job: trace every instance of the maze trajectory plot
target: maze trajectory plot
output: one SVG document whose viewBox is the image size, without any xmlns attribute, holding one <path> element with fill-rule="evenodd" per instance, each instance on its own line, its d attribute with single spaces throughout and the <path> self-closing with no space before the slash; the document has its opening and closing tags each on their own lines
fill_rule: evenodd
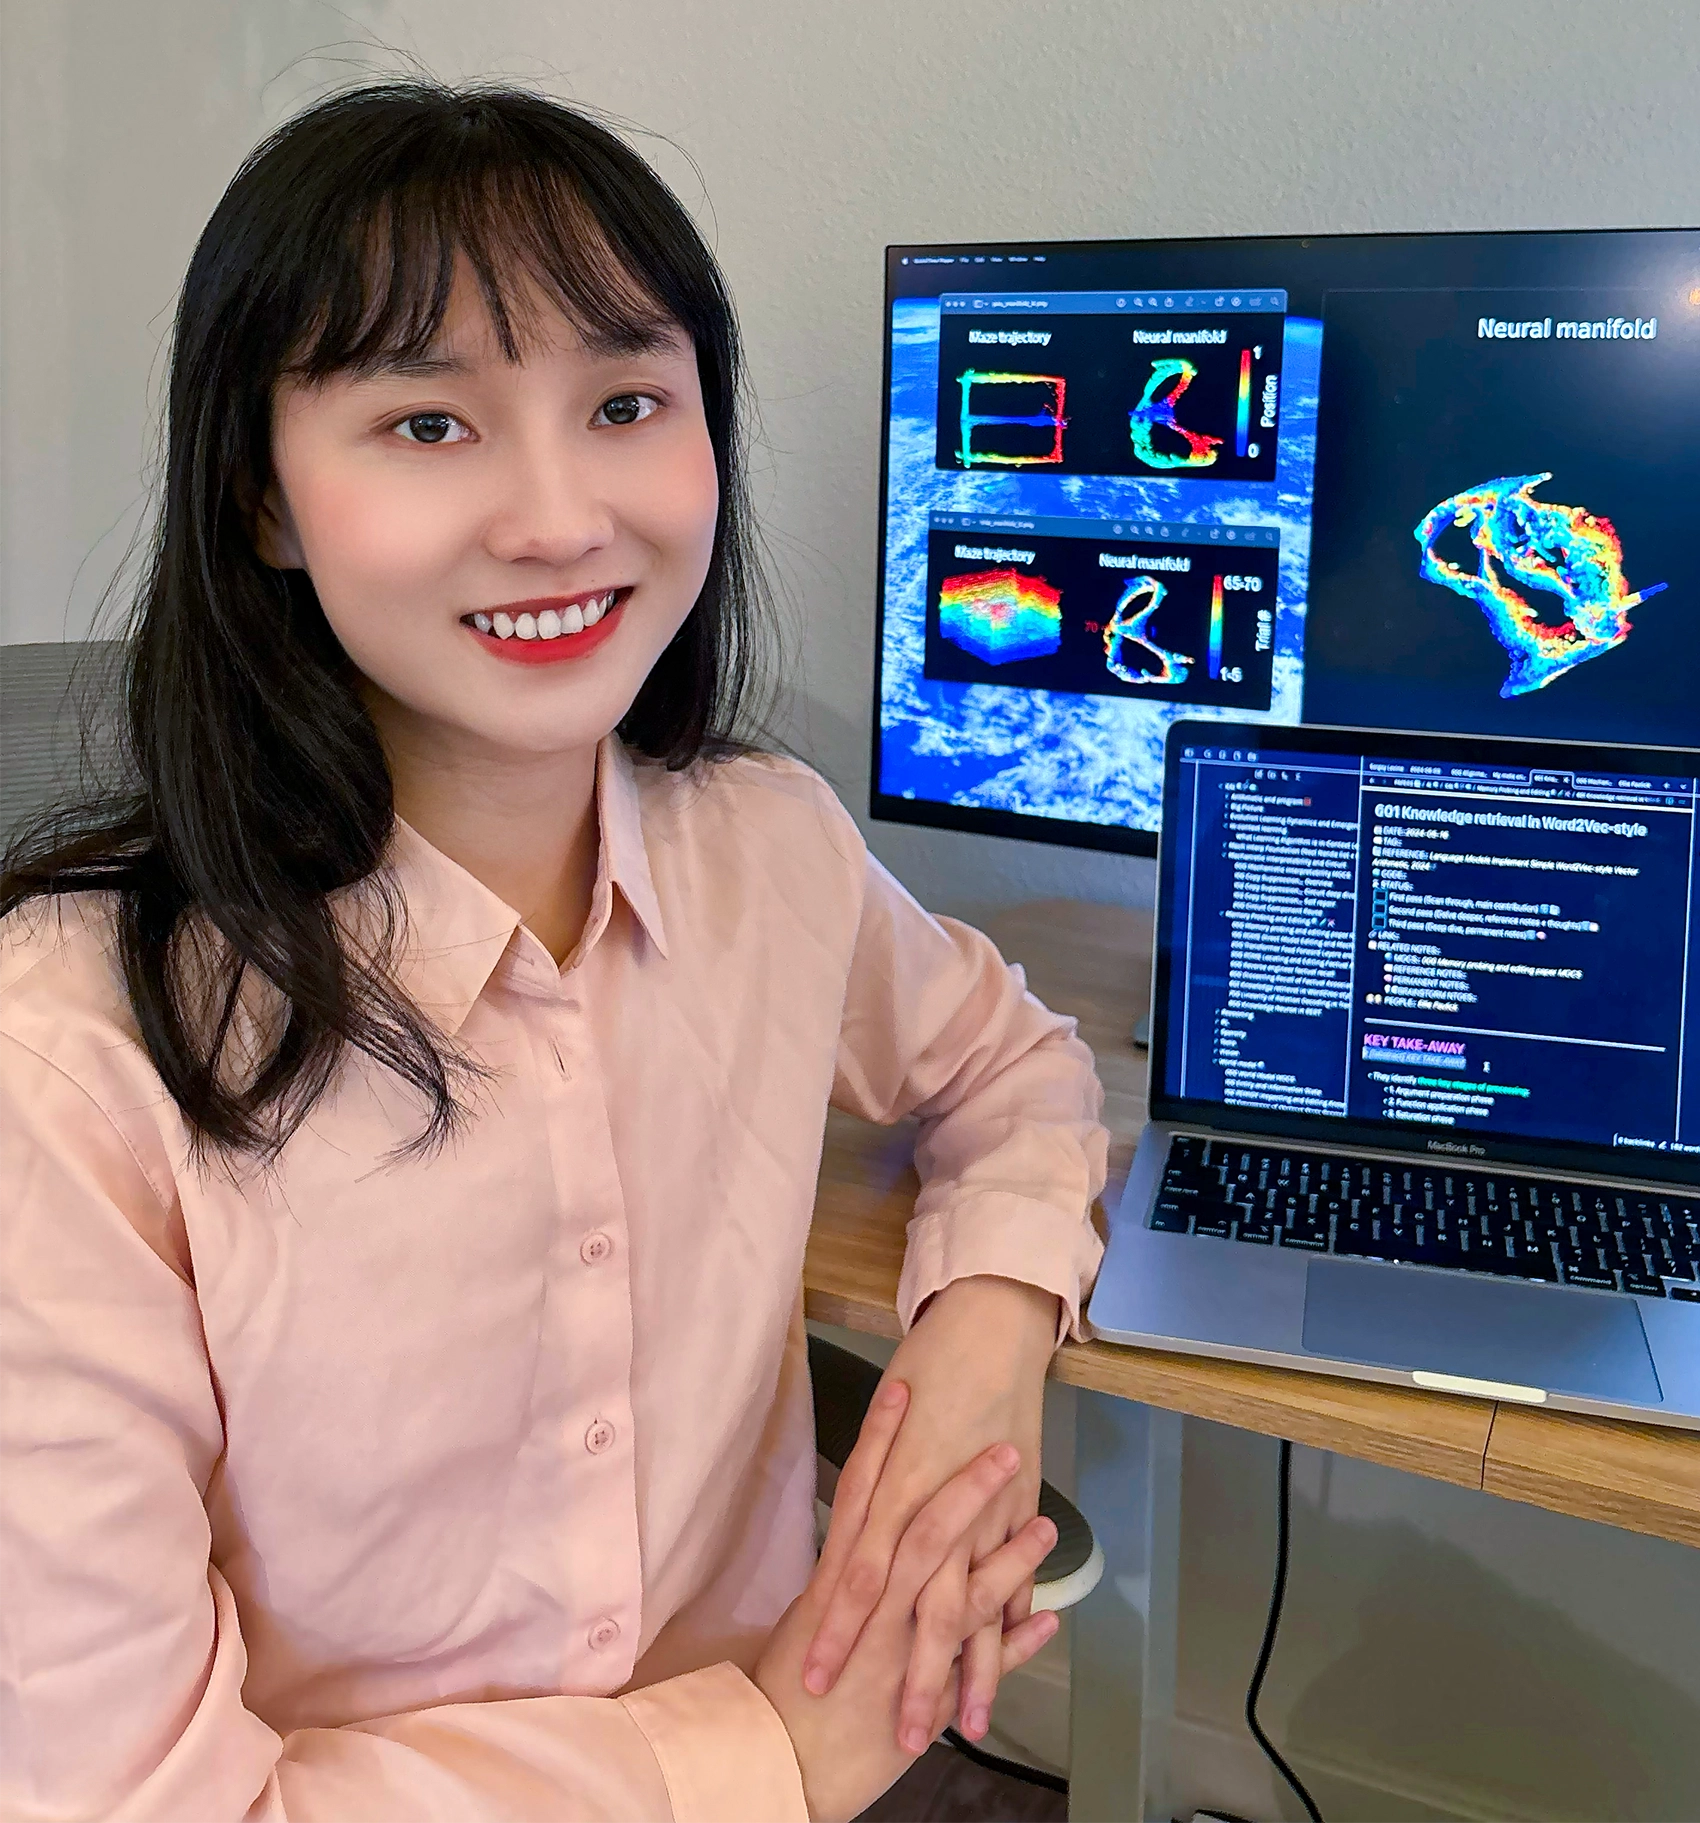
<svg viewBox="0 0 1700 1823">
<path fill-rule="evenodd" d="M 1150 635 L 1150 625 L 1167 592 L 1164 583 L 1149 575 L 1137 575 L 1129 579 L 1103 632 L 1106 668 L 1126 683 L 1138 685 L 1168 685 L 1185 683 L 1193 658 L 1161 648 Z M 1131 669 L 1123 660 L 1125 645 L 1135 645 L 1155 659 L 1159 668 L 1154 672 Z"/>
<path fill-rule="evenodd" d="M 1551 472 L 1500 478 L 1471 487 L 1435 505 L 1413 531 L 1421 550 L 1420 575 L 1476 602 L 1511 661 L 1500 695 L 1507 699 L 1539 690 L 1576 666 L 1621 644 L 1631 635 L 1630 611 L 1667 586 L 1662 582 L 1631 593 L 1624 578 L 1621 541 L 1611 522 L 1584 509 L 1534 499 L 1532 490 L 1553 478 Z M 1466 531 L 1479 554 L 1474 573 L 1436 553 L 1437 540 L 1452 527 Z M 1514 583 L 1559 597 L 1564 618 L 1543 613 Z"/>
<path fill-rule="evenodd" d="M 1197 368 L 1186 359 L 1170 358 L 1153 361 L 1151 374 L 1136 406 L 1129 413 L 1130 435 L 1138 460 L 1157 469 L 1182 469 L 1208 467 L 1215 463 L 1221 438 L 1188 430 L 1176 421 L 1176 405 L 1197 376 Z M 1160 427 L 1186 442 L 1186 452 L 1157 449 L 1152 432 Z"/>
<path fill-rule="evenodd" d="M 1028 577 L 1010 568 L 951 577 L 940 586 L 940 632 L 944 637 L 986 664 L 997 665 L 1054 654 L 1061 645 L 1060 592 L 1038 577 Z"/>
<path fill-rule="evenodd" d="M 965 467 L 986 466 L 1022 467 L 1056 465 L 1063 461 L 1063 435 L 1067 421 L 1064 415 L 1066 384 L 1064 377 L 1041 374 L 985 371 L 970 369 L 958 376 L 961 393 L 959 458 Z M 997 414 L 973 411 L 976 389 L 1015 385 L 1052 389 L 1052 409 L 1036 413 Z M 975 447 L 975 429 L 1003 425 L 1052 431 L 1051 449 L 1042 453 L 1010 454 Z"/>
</svg>

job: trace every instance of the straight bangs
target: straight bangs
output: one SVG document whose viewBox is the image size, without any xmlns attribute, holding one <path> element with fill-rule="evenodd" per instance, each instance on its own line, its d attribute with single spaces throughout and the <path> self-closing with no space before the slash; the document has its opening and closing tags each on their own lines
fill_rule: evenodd
<svg viewBox="0 0 1700 1823">
<path fill-rule="evenodd" d="M 635 354 L 680 331 L 701 347 L 720 302 L 699 275 L 655 262 L 653 244 L 626 236 L 586 192 L 583 169 L 564 169 L 510 132 L 477 134 L 477 157 L 435 135 L 394 147 L 393 169 L 372 171 L 341 204 L 339 222 L 323 237 L 318 296 L 301 300 L 310 326 L 287 360 L 287 371 L 310 381 L 345 372 L 364 373 L 423 359 L 437 341 L 459 270 L 473 278 L 505 359 L 518 362 L 537 329 L 539 306 L 553 305 L 595 352 Z"/>
</svg>

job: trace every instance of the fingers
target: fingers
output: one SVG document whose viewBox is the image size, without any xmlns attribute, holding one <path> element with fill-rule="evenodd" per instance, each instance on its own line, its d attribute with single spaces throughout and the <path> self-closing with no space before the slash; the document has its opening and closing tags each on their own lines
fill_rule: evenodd
<svg viewBox="0 0 1700 1823">
<path fill-rule="evenodd" d="M 899 1711 L 898 1743 L 906 1752 L 921 1752 L 931 1737 L 931 1718 L 960 1651 L 962 1715 L 974 1718 L 973 1739 L 985 1733 L 999 1678 L 1001 1619 L 1004 1604 L 1053 1544 L 1056 1530 L 1048 1521 L 1034 1519 L 970 1573 L 969 1558 L 972 1542 L 965 1529 L 943 1565 L 931 1576 L 915 1602 L 914 1638 Z M 946 1527 L 967 1510 L 968 1492 L 946 1485 L 950 1500 L 936 1517 Z M 969 1488 L 989 1484 L 990 1474 L 976 1481 L 970 1464 Z M 892 1591 L 894 1598 L 901 1589 L 900 1573 L 894 1568 Z M 913 1534 L 929 1511 L 925 1508 L 910 1529 Z"/>
<path fill-rule="evenodd" d="M 897 1734 L 898 1745 L 911 1755 L 923 1752 L 936 1731 L 932 1720 L 963 1644 L 963 1616 L 966 1609 L 968 1572 L 966 1541 L 932 1577 L 916 1603 L 914 1637 L 899 1710 Z"/>
<path fill-rule="evenodd" d="M 1027 1617 L 1025 1609 L 1010 1622 L 1010 1609 L 1023 1601 L 1030 1604 L 1033 1572 L 1056 1543 L 1056 1528 L 1049 1520 L 1036 1517 L 973 1569 L 967 1584 L 966 1621 L 983 1623 L 965 1644 L 962 1663 L 961 1724 L 964 1735 L 977 1740 L 986 1732 L 1001 1673 L 1001 1652 L 1006 1628 L 1020 1625 Z"/>
<path fill-rule="evenodd" d="M 1028 1662 L 1055 1637 L 1060 1625 L 1060 1617 L 1052 1612 L 1041 1612 L 1030 1617 L 1002 1636 L 1000 1675 L 1006 1676 Z M 960 1707 L 959 1676 L 954 1668 L 931 1718 L 929 1740 L 938 1739 Z"/>
<path fill-rule="evenodd" d="M 1053 1612 L 1045 1611 L 1033 1615 L 1003 1635 L 1001 1673 L 1004 1677 L 1030 1660 L 1055 1636 L 1060 1625 L 1059 1617 Z"/>
<path fill-rule="evenodd" d="M 908 1407 L 909 1389 L 903 1381 L 883 1380 L 871 1402 L 854 1446 L 839 1476 L 833 1500 L 831 1522 L 810 1588 L 826 1610 L 805 1655 L 802 1675 L 805 1689 L 823 1696 L 836 1681 L 862 1627 L 884 1588 L 883 1553 L 875 1560 L 855 1554 L 864 1537 L 873 1496 Z"/>
<path fill-rule="evenodd" d="M 1010 1444 L 1000 1443 L 983 1452 L 950 1479 L 918 1511 L 899 1540 L 886 1586 L 887 1597 L 907 1612 L 915 1606 L 925 1585 L 966 1537 L 986 1506 L 1009 1484 L 1020 1466 L 1019 1452 Z M 1001 1550 L 986 1562 L 1001 1557 Z"/>
<path fill-rule="evenodd" d="M 987 1730 L 1001 1670 L 1002 1633 L 1000 1624 L 995 1620 L 970 1635 L 963 1643 L 962 1650 L 959 1714 L 961 1730 L 971 1740 L 979 1740 Z"/>
<path fill-rule="evenodd" d="M 884 1380 L 876 1391 L 864 1418 L 858 1438 L 839 1475 L 833 1498 L 830 1524 L 817 1567 L 816 1578 L 827 1589 L 835 1582 L 862 1531 L 876 1486 L 907 1409 L 909 1390 L 903 1381 Z"/>
<path fill-rule="evenodd" d="M 978 1621 L 1002 1616 L 1004 1630 L 1009 1630 L 1008 1609 L 1019 1599 L 1030 1605 L 1034 1573 L 1056 1543 L 1056 1525 L 1042 1517 L 1034 1517 L 1004 1544 L 976 1565 L 969 1578 L 967 1591 L 971 1616 Z M 1027 1616 L 1023 1614 L 1017 1617 L 1016 1625 Z"/>
<path fill-rule="evenodd" d="M 906 1616 L 913 1611 L 923 1589 L 994 1496 L 1006 1486 L 1019 1468 L 1019 1453 L 1009 1444 L 999 1444 L 984 1452 L 955 1475 L 924 1504 L 892 1547 L 871 1538 L 865 1526 L 855 1548 L 841 1567 L 827 1607 L 804 1659 L 804 1688 L 819 1696 L 832 1687 L 871 1614 L 884 1598 L 890 1598 Z"/>
<path fill-rule="evenodd" d="M 1031 1615 L 1035 1583 L 1033 1578 L 1028 1577 L 1005 1605 L 1003 1617 L 1003 1628 L 1006 1633 Z"/>
</svg>

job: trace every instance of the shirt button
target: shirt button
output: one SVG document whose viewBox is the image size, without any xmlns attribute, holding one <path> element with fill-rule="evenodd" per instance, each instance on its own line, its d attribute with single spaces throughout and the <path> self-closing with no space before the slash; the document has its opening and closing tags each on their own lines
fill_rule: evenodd
<svg viewBox="0 0 1700 1823">
<path fill-rule="evenodd" d="M 607 1450 L 614 1442 L 616 1433 L 613 1425 L 603 1419 L 597 1419 L 587 1430 L 585 1437 L 586 1449 L 593 1454 L 600 1454 Z"/>
<path fill-rule="evenodd" d="M 590 1647 L 595 1650 L 604 1650 L 613 1645 L 620 1635 L 620 1628 L 617 1622 L 610 1618 L 603 1618 L 595 1623 L 588 1631 L 587 1637 Z"/>
<path fill-rule="evenodd" d="M 606 1233 L 596 1232 L 585 1237 L 581 1243 L 581 1259 L 588 1264 L 596 1264 L 608 1258 L 613 1250 L 613 1242 Z"/>
</svg>

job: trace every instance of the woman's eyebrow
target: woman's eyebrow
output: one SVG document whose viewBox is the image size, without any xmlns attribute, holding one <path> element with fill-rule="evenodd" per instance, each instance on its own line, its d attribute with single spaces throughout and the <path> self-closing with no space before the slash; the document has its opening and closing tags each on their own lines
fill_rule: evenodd
<svg viewBox="0 0 1700 1823">
<path fill-rule="evenodd" d="M 636 324 L 604 329 L 579 330 L 584 353 L 596 360 L 616 360 L 648 354 L 684 356 L 692 351 L 691 339 L 676 324 L 666 321 L 651 324 Z M 453 350 L 395 351 L 380 353 L 358 363 L 355 372 L 362 380 L 401 379 L 415 380 L 448 377 L 464 377 L 474 372 L 480 363 Z"/>
<path fill-rule="evenodd" d="M 692 347 L 690 339 L 678 325 L 667 319 L 653 323 L 640 323 L 592 329 L 581 329 L 580 333 L 586 352 L 595 357 L 612 359 L 647 354 L 683 354 Z"/>
<path fill-rule="evenodd" d="M 474 364 L 464 356 L 448 353 L 424 353 L 381 354 L 358 367 L 359 377 L 367 379 L 390 378 L 420 379 L 448 376 L 457 378 L 471 372 Z"/>
</svg>

